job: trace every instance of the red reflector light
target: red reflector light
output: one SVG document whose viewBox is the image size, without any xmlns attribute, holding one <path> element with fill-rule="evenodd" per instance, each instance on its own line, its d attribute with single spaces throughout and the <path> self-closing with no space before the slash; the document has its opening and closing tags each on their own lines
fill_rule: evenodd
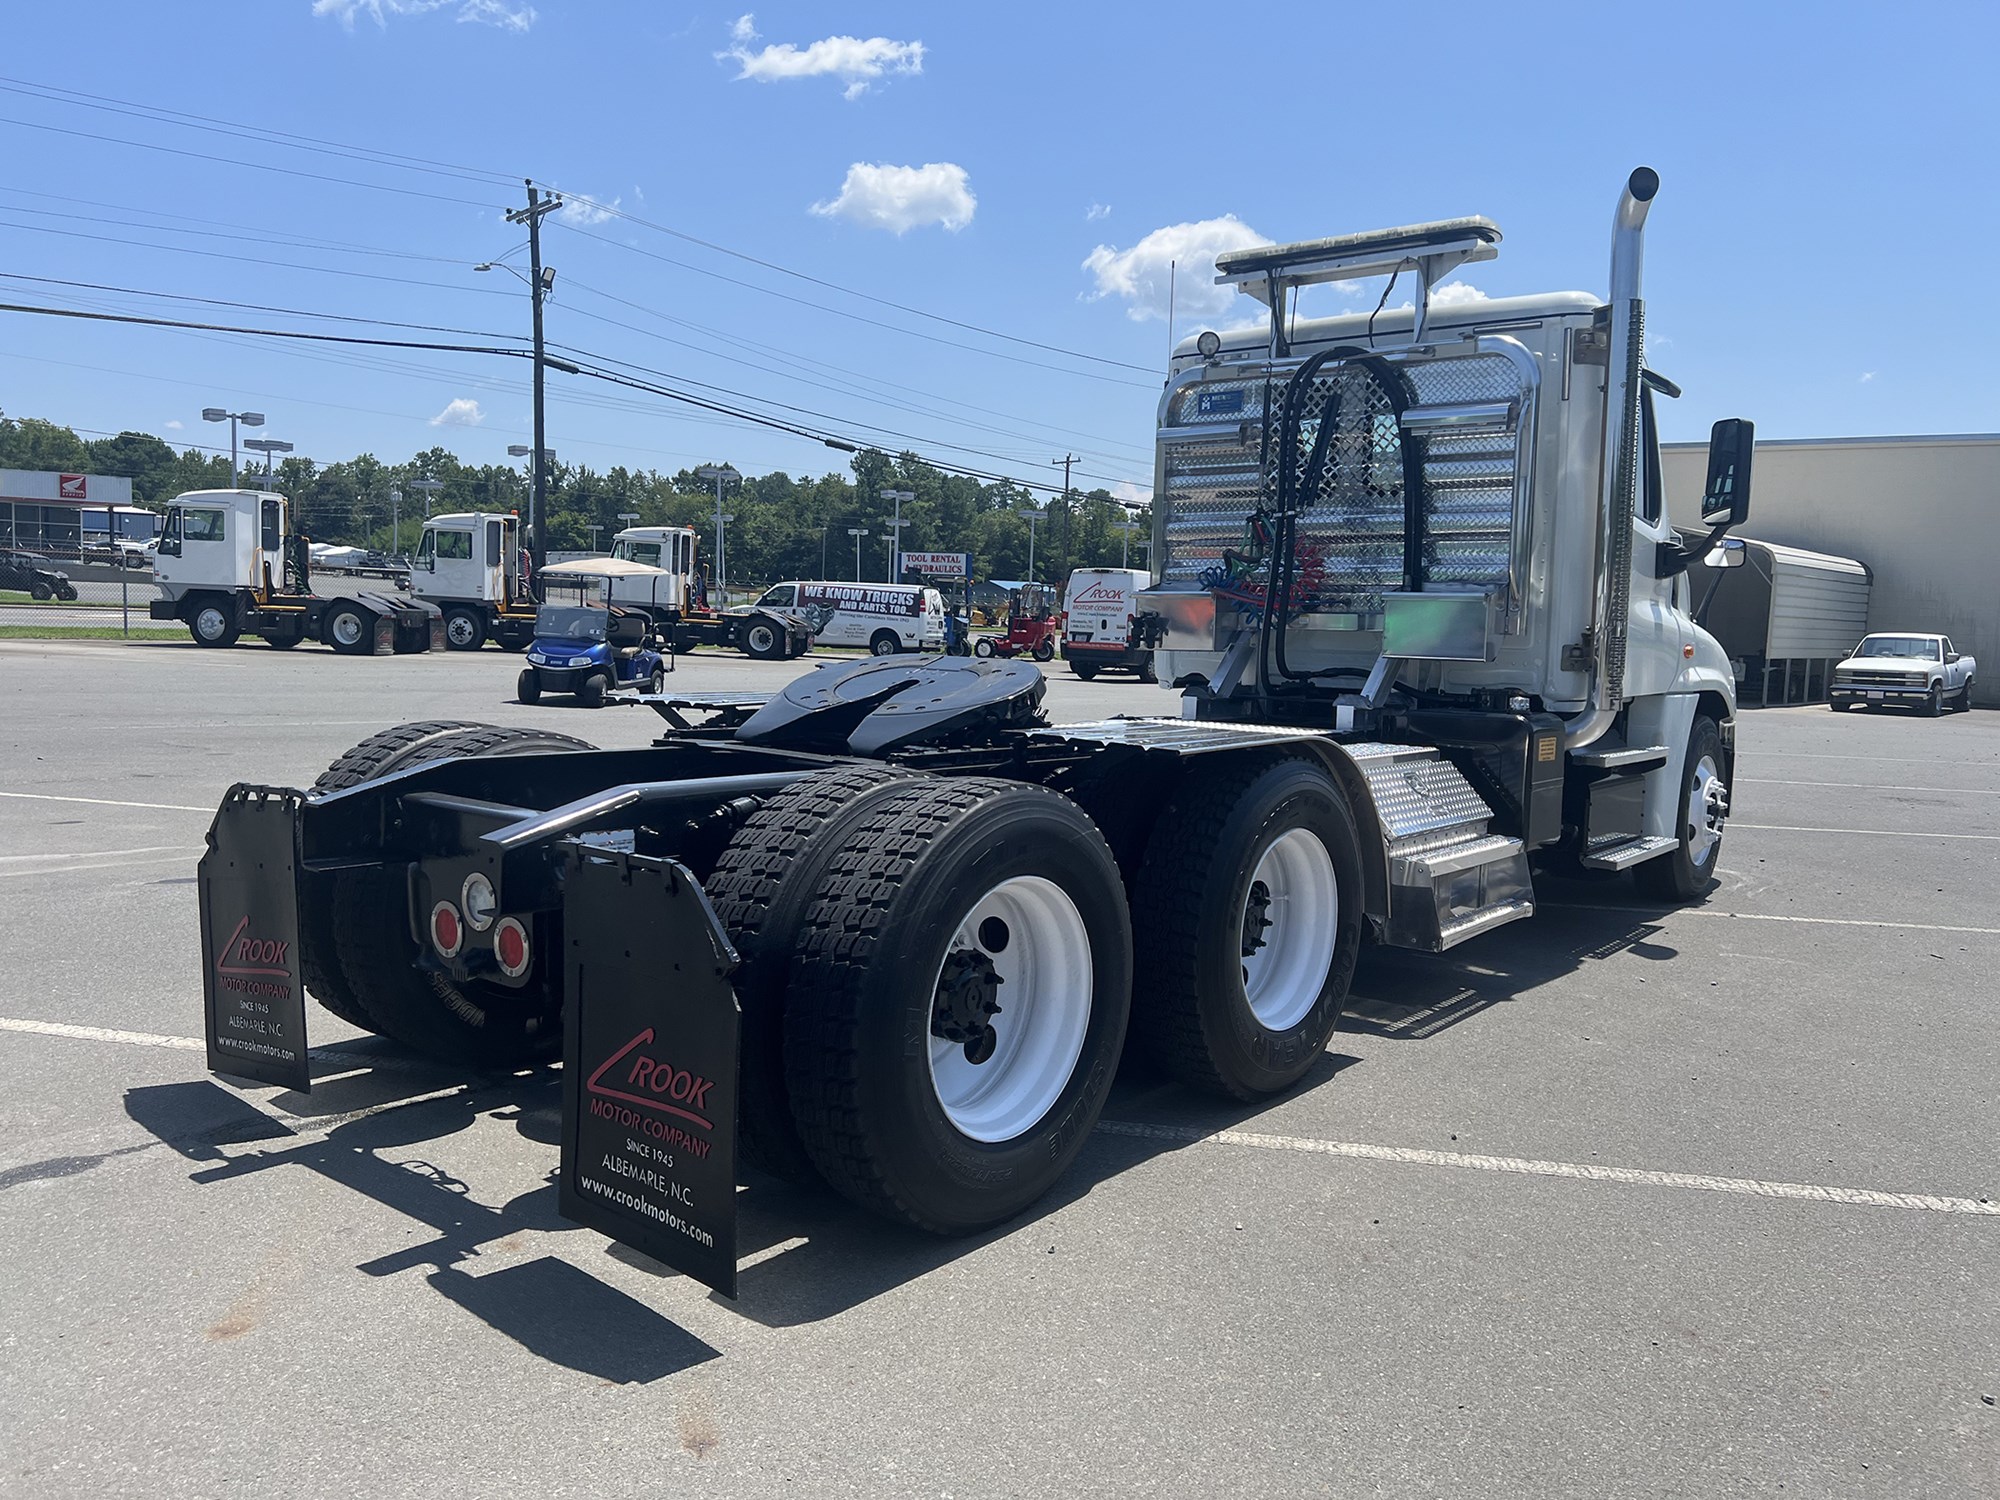
<svg viewBox="0 0 2000 1500">
<path fill-rule="evenodd" d="M 497 924 L 494 937 L 494 953 L 499 969 L 509 978 L 518 978 L 527 972 L 531 961 L 531 947 L 526 928 L 517 918 L 505 917 Z"/>
<path fill-rule="evenodd" d="M 430 918 L 431 938 L 436 949 L 444 958 L 453 958 L 459 953 L 463 942 L 463 926 L 458 912 L 449 902 L 441 901 L 434 906 Z"/>
</svg>

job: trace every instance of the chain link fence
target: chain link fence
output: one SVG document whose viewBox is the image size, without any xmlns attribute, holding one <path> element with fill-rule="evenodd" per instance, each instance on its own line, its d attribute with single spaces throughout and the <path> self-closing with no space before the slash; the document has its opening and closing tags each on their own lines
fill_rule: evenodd
<svg viewBox="0 0 2000 1500">
<path fill-rule="evenodd" d="M 181 625 L 150 619 L 150 604 L 161 595 L 148 562 L 138 552 L 113 552 L 108 549 L 86 549 L 64 556 L 45 548 L 34 551 L 0 548 L 0 638 L 168 639 L 186 635 Z"/>
</svg>

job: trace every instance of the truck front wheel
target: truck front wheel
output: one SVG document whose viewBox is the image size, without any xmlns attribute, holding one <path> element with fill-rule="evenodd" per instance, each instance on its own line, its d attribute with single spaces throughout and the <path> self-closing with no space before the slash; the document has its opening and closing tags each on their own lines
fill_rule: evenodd
<svg viewBox="0 0 2000 1500">
<path fill-rule="evenodd" d="M 1315 760 L 1261 755 L 1194 765 L 1159 818 L 1135 878 L 1133 902 L 1138 973 L 1133 1034 L 1139 1048 L 1184 1082 L 1247 1101 L 1274 1093 L 1296 1083 L 1320 1057 L 1342 1013 L 1361 943 L 1364 897 L 1358 838 L 1349 804 L 1330 774 Z"/>
<path fill-rule="evenodd" d="M 477 612 L 462 606 L 446 610 L 444 622 L 445 643 L 449 650 L 470 651 L 481 649 L 486 639 L 486 624 Z"/>
<path fill-rule="evenodd" d="M 983 778 L 921 779 L 879 797 L 845 832 L 798 933 L 783 1024 L 787 1085 L 795 1122 L 807 1151 L 829 1184 L 866 1209 L 937 1234 L 965 1234 L 1014 1217 L 1038 1199 L 1070 1165 L 1103 1109 L 1124 1036 L 1131 995 L 1131 934 L 1119 871 L 1101 833 L 1077 804 L 1038 787 Z"/>
<path fill-rule="evenodd" d="M 1728 791 L 1723 772 L 1725 761 L 1719 727 L 1713 719 L 1699 714 L 1692 722 L 1682 778 L 1682 793 L 1677 848 L 1636 867 L 1634 881 L 1643 893 L 1663 901 L 1686 902 L 1704 894 L 1713 882 L 1728 809 Z"/>
<path fill-rule="evenodd" d="M 225 606 L 217 601 L 205 599 L 198 603 L 188 617 L 188 624 L 192 638 L 199 647 L 220 648 L 234 646 L 240 635 L 240 629 Z"/>
</svg>

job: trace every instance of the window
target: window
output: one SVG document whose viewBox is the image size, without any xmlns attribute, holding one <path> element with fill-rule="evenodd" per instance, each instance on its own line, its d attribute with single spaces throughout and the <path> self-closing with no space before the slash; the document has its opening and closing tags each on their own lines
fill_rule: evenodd
<svg viewBox="0 0 2000 1500">
<path fill-rule="evenodd" d="M 637 563 L 655 567 L 661 566 L 662 547 L 659 543 L 626 541 L 618 543 L 613 554 Z"/>
<path fill-rule="evenodd" d="M 1651 523 L 1660 523 L 1664 512 L 1663 497 L 1664 490 L 1653 389 L 1649 385 L 1642 390 L 1642 476 L 1637 500 L 1640 518 Z"/>
<path fill-rule="evenodd" d="M 795 602 L 795 588 L 789 584 L 775 587 L 770 590 L 758 601 L 759 605 L 774 607 L 791 607 Z"/>
<path fill-rule="evenodd" d="M 470 560 L 472 553 L 472 535 L 469 531 L 441 530 L 435 532 L 437 557 L 442 560 Z"/>
<path fill-rule="evenodd" d="M 189 507 L 181 510 L 181 539 L 188 542 L 223 542 L 226 538 L 226 511 L 222 509 L 200 508 Z"/>
<path fill-rule="evenodd" d="M 495 566 L 503 563 L 504 551 L 502 536 L 503 524 L 496 519 L 486 522 L 486 566 Z"/>
</svg>

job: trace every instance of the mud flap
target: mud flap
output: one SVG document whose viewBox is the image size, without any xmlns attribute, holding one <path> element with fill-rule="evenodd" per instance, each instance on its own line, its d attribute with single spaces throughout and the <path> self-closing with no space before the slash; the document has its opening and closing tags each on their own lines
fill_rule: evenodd
<svg viewBox="0 0 2000 1500">
<path fill-rule="evenodd" d="M 738 960 L 700 885 L 678 862 L 576 845 L 565 872 L 563 932 L 565 936 L 564 1059 L 559 1212 L 729 1296 L 736 1295 L 736 1127 L 740 1015 L 730 976 Z"/>
<path fill-rule="evenodd" d="M 305 991 L 300 977 L 298 895 L 298 812 L 305 794 L 292 789 L 236 784 L 227 791 L 207 836 L 207 849 L 197 869 L 201 920 L 207 1061 L 211 1071 L 261 1084 L 303 1091 L 310 1090 Z"/>
</svg>

